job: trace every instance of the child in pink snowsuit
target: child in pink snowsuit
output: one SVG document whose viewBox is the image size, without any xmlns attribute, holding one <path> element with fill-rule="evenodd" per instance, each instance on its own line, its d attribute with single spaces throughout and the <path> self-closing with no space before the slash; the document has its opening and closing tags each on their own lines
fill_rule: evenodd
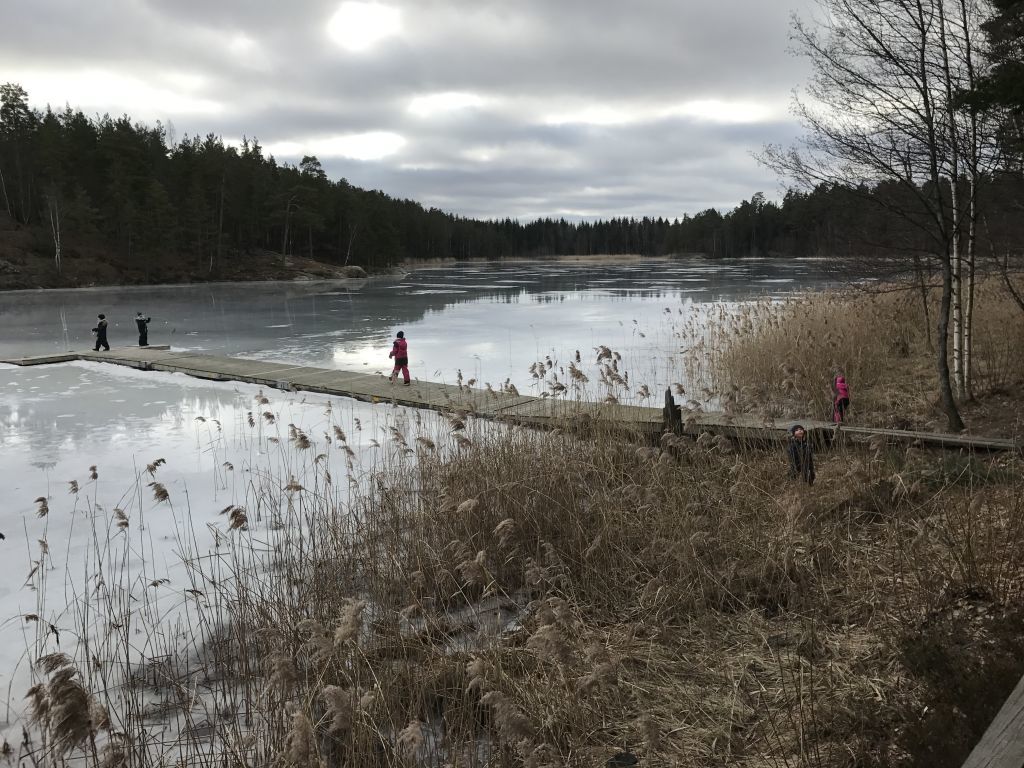
<svg viewBox="0 0 1024 768">
<path fill-rule="evenodd" d="M 408 358 L 407 343 L 404 337 L 404 331 L 399 331 L 395 340 L 391 351 L 388 356 L 394 359 L 394 367 L 389 380 L 394 383 L 399 372 L 402 372 L 405 386 L 410 384 L 410 375 L 408 367 Z"/>
<path fill-rule="evenodd" d="M 834 423 L 838 424 L 844 421 L 846 412 L 850 403 L 850 396 L 849 389 L 844 376 L 838 374 L 834 379 L 832 384 L 833 396 L 833 419 Z"/>
</svg>

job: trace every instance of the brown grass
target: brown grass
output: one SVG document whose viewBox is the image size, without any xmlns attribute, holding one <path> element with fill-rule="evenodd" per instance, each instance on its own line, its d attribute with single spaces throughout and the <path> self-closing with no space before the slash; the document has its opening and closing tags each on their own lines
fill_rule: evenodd
<svg viewBox="0 0 1024 768">
<path fill-rule="evenodd" d="M 278 753 L 284 764 L 511 766 L 594 766 L 625 749 L 652 765 L 913 765 L 913 731 L 934 692 L 906 658 L 915 642 L 943 648 L 945 634 L 932 632 L 934 617 L 978 606 L 1009 606 L 1021 597 L 1021 463 L 1013 458 L 946 466 L 941 455 L 916 451 L 822 455 L 820 488 L 785 485 L 781 457 L 676 444 L 669 452 L 630 449 L 618 444 L 517 430 L 483 431 L 470 421 L 471 451 L 452 443 L 376 478 L 345 519 L 304 488 L 293 502 L 303 517 L 302 558 L 280 553 L 270 573 L 241 572 L 232 595 L 229 667 L 240 675 L 243 659 L 263 659 L 269 682 L 248 701 L 263 723 L 251 755 Z"/>
<path fill-rule="evenodd" d="M 710 349 L 703 372 L 714 390 L 736 400 L 741 409 L 776 416 L 829 419 L 831 378 L 838 372 L 846 376 L 852 390 L 852 416 L 858 424 L 941 430 L 944 424 L 938 410 L 938 383 L 934 350 L 929 347 L 922 307 L 917 293 L 893 286 L 872 291 L 812 294 L 784 302 L 765 302 L 745 307 L 740 313 L 722 317 L 707 335 Z M 979 288 L 974 325 L 975 395 L 981 399 L 1020 389 L 1024 380 L 1017 358 L 1024 345 L 1024 315 L 993 280 Z M 983 434 L 999 427 L 969 405 L 964 412 L 970 427 L 973 420 Z M 1016 421 L 1014 413 L 999 434 L 1011 433 Z"/>
</svg>

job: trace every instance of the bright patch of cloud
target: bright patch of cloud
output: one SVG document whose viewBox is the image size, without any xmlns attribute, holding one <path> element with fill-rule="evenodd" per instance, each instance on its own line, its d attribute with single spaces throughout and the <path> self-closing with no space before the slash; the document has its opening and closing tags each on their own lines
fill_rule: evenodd
<svg viewBox="0 0 1024 768">
<path fill-rule="evenodd" d="M 467 149 L 461 152 L 462 157 L 473 162 L 484 163 L 492 162 L 500 157 L 504 153 L 500 148 L 494 147 L 486 147 L 482 146 Z"/>
<path fill-rule="evenodd" d="M 640 116 L 636 113 L 608 105 L 593 105 L 576 110 L 548 115 L 542 119 L 543 123 L 550 125 L 577 124 L 585 124 L 601 126 L 623 125 L 638 120 Z"/>
<path fill-rule="evenodd" d="M 409 112 L 419 117 L 430 117 L 442 113 L 448 113 L 482 106 L 486 101 L 476 94 L 459 92 L 444 92 L 414 97 L 407 108 Z"/>
<path fill-rule="evenodd" d="M 394 154 L 405 145 L 406 140 L 398 134 L 384 131 L 371 132 L 325 137 L 315 137 L 299 141 L 284 141 L 271 144 L 264 148 L 266 152 L 277 157 L 296 158 L 305 155 L 313 155 L 321 159 L 340 157 L 364 161 L 379 160 Z"/>
<path fill-rule="evenodd" d="M 547 115 L 542 118 L 542 123 L 549 125 L 563 125 L 570 124 L 600 126 L 624 126 L 674 117 L 683 117 L 707 122 L 724 123 L 756 123 L 778 118 L 784 114 L 783 104 L 777 107 L 750 101 L 732 101 L 713 99 L 688 101 L 667 109 L 641 105 L 624 105 L 596 104 L 583 106 Z"/>
<path fill-rule="evenodd" d="M 401 171 L 420 172 L 443 171 L 448 169 L 448 166 L 442 164 L 437 162 L 413 161 L 414 162 L 400 163 L 398 167 Z"/>
<path fill-rule="evenodd" d="M 569 219 L 583 220 L 584 219 L 595 219 L 600 217 L 600 212 L 594 210 L 578 209 L 562 208 L 555 211 L 552 215 Z M 604 319 L 597 316 L 593 319 Z"/>
<path fill-rule="evenodd" d="M 328 36 L 337 44 L 348 51 L 357 52 L 367 50 L 383 39 L 398 34 L 401 29 L 401 12 L 396 8 L 374 2 L 347 1 L 342 3 L 328 22 L 327 29 Z"/>
<path fill-rule="evenodd" d="M 218 114 L 224 111 L 224 104 L 200 96 L 196 93 L 207 80 L 202 77 L 185 73 L 165 72 L 158 79 L 163 80 L 169 87 L 155 86 L 152 81 L 103 70 L 75 70 L 55 72 L 35 71 L 13 72 L 12 82 L 18 82 L 27 90 L 33 104 L 47 103 L 56 108 L 69 102 L 87 112 L 94 110 L 107 111 L 117 114 L 127 111 L 124 105 L 130 105 L 130 115 L 136 119 L 149 119 L 170 114 Z"/>
<path fill-rule="evenodd" d="M 752 102 L 734 101 L 728 101 L 713 99 L 705 99 L 686 102 L 666 111 L 665 116 L 676 116 L 689 117 L 711 122 L 728 123 L 753 123 L 766 121 L 774 117 L 778 110 L 774 110 L 766 105 Z"/>
<path fill-rule="evenodd" d="M 201 90 L 207 82 L 207 77 L 193 73 L 177 71 L 161 72 L 156 79 L 163 80 L 176 92 L 193 92 Z"/>
<path fill-rule="evenodd" d="M 257 45 L 255 41 L 243 33 L 237 33 L 228 41 L 228 47 L 231 53 L 237 55 L 245 55 L 251 53 L 256 49 Z"/>
</svg>

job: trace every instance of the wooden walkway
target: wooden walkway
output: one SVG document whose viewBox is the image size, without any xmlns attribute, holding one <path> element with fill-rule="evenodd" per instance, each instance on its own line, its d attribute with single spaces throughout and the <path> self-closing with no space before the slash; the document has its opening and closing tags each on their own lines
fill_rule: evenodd
<svg viewBox="0 0 1024 768">
<path fill-rule="evenodd" d="M 1024 678 L 1022 678 L 1010 695 L 983 736 L 963 764 L 962 768 L 1021 768 L 1024 764 Z"/>
<path fill-rule="evenodd" d="M 89 351 L 2 360 L 0 362 L 20 366 L 34 366 L 79 360 L 120 365 L 142 370 L 177 372 L 204 379 L 250 383 L 281 390 L 306 391 L 373 402 L 388 402 L 416 408 L 446 411 L 462 411 L 486 418 L 548 428 L 562 426 L 629 433 L 656 439 L 666 426 L 663 408 L 605 403 L 582 402 L 565 398 L 539 397 L 416 380 L 409 386 L 393 384 L 380 375 L 179 351 L 164 346 L 112 348 L 109 352 Z M 793 420 L 769 422 L 759 417 L 705 412 L 685 415 L 676 424 L 677 431 L 691 436 L 709 432 L 740 440 L 760 441 L 785 440 Z M 1020 443 L 1006 439 L 845 426 L 840 430 L 847 439 L 908 442 L 974 450 L 1020 450 Z M 800 420 L 810 433 L 832 438 L 835 427 L 824 421 Z"/>
</svg>

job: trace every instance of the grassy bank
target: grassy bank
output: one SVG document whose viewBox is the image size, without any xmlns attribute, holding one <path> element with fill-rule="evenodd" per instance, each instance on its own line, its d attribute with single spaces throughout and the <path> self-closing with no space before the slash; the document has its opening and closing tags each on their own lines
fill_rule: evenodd
<svg viewBox="0 0 1024 768">
<path fill-rule="evenodd" d="M 324 456 L 348 449 L 344 432 L 313 437 L 291 429 L 287 476 L 253 477 L 244 503 L 224 510 L 232 525 L 213 556 L 183 546 L 196 596 L 189 647 L 127 668 L 125 684 L 116 686 L 121 716 L 104 719 L 98 706 L 112 697 L 87 657 L 40 662 L 45 684 L 34 692 L 36 743 L 52 745 L 46 755 L 79 755 L 90 764 L 118 765 L 186 762 L 191 765 L 546 767 L 603 765 L 617 755 L 650 766 L 958 766 L 1024 670 L 1024 561 L 1024 463 L 1018 455 L 977 456 L 884 445 L 839 447 L 818 457 L 818 482 L 813 488 L 788 481 L 783 455 L 704 436 L 695 442 L 666 435 L 657 448 L 482 424 L 466 414 L 449 414 L 440 435 L 417 424 L 391 430 L 380 465 L 350 474 L 351 496 L 338 494 Z M 873 296 L 831 296 L 760 307 L 689 337 L 694 371 L 712 377 L 725 406 L 772 415 L 825 409 L 829 371 L 839 367 L 852 382 L 857 420 L 926 422 L 933 417 L 926 337 L 916 329 L 913 302 L 896 293 Z M 983 403 L 1011 396 L 1015 371 L 999 362 L 1022 322 L 1009 312 L 979 323 L 978 360 L 992 383 L 979 393 Z M 164 701 L 180 737 L 172 749 L 158 749 L 152 738 L 152 701 Z M 54 717 L 66 700 L 83 718 Z"/>
<path fill-rule="evenodd" d="M 737 409 L 773 416 L 828 418 L 831 397 L 829 385 L 834 374 L 843 372 L 852 387 L 852 418 L 856 424 L 942 431 L 946 424 L 940 410 L 935 355 L 919 294 L 894 286 L 869 293 L 860 291 L 814 294 L 783 303 L 766 302 L 745 307 L 740 313 L 720 318 L 704 339 L 707 353 L 701 357 L 701 374 Z M 974 399 L 961 403 L 969 432 L 1004 437 L 1023 434 L 1024 372 L 1019 363 L 1020 350 L 1024 350 L 1024 314 L 995 280 L 983 284 L 978 292 L 973 331 Z M 932 294 L 929 319 L 933 324 L 939 298 Z"/>
</svg>

